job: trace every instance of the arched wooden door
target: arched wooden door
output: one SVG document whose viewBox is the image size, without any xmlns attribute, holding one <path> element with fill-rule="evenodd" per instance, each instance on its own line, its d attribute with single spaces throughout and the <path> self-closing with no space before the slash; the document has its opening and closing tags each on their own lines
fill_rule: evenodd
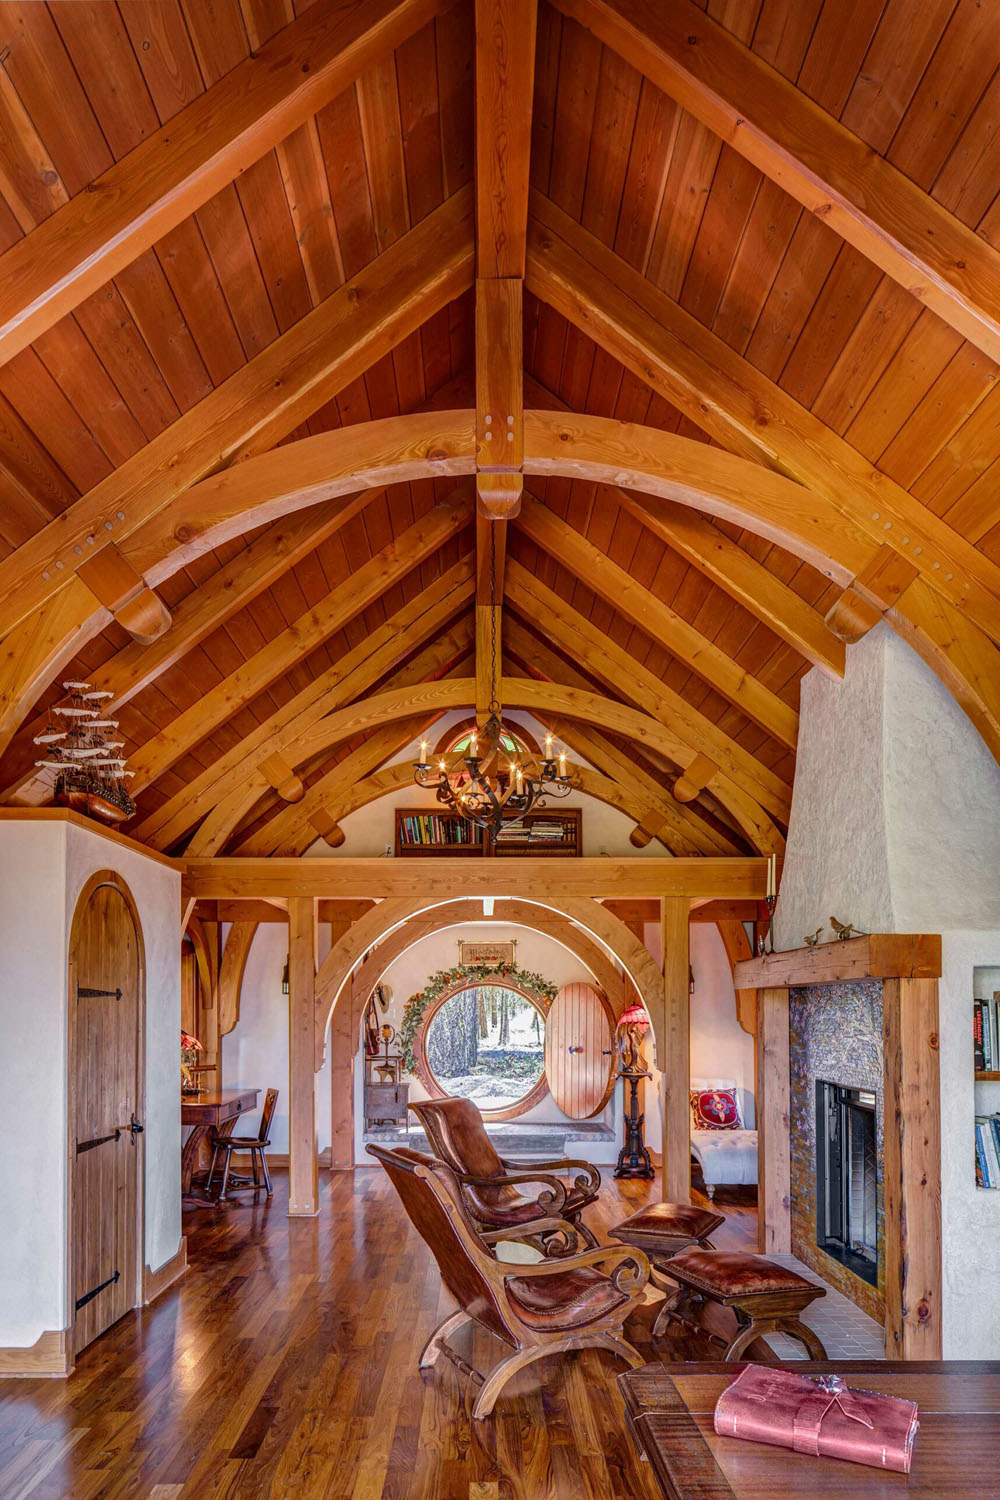
<svg viewBox="0 0 1000 1500">
<path fill-rule="evenodd" d="M 571 1119 L 582 1120 L 597 1114 L 606 1104 L 614 1085 L 615 1061 L 613 1045 L 613 1014 L 605 997 L 587 983 L 577 982 L 562 987 L 552 1005 L 546 1021 L 545 1042 L 545 1070 L 551 1094 L 558 1107 Z"/>
<path fill-rule="evenodd" d="M 111 871 L 94 876 L 81 893 L 74 917 L 70 943 L 70 1069 L 72 1196 L 71 1262 L 72 1338 L 74 1352 L 79 1352 L 139 1302 L 140 1212 L 143 1102 L 140 1064 L 144 974 L 141 933 L 132 900 L 123 882 Z"/>
</svg>

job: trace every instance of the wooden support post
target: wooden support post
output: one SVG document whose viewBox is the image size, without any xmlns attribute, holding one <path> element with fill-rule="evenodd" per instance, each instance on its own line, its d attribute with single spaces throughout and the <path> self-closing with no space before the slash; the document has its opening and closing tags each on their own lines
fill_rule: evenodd
<svg viewBox="0 0 1000 1500">
<path fill-rule="evenodd" d="M 331 1022 L 330 1056 L 331 1064 L 331 1171 L 350 1170 L 355 1166 L 354 1150 L 355 1096 L 354 1063 L 359 1044 L 358 1029 L 353 1022 L 354 1008 L 352 991 L 348 986 L 335 1007 Z M 352 923 L 352 918 L 344 917 L 330 922 L 330 946 L 331 950 L 348 931 Z"/>
<path fill-rule="evenodd" d="M 756 1117 L 758 1136 L 758 1247 L 763 1254 L 791 1252 L 790 1177 L 790 1076 L 788 988 L 762 988 L 757 993 L 756 1085 Z"/>
<path fill-rule="evenodd" d="M 288 1216 L 315 1216 L 318 1212 L 317 1148 L 315 1124 L 314 1055 L 313 1035 L 316 962 L 316 919 L 314 898 L 291 895 L 289 899 L 289 1191 Z"/>
<path fill-rule="evenodd" d="M 887 978 L 883 984 L 884 1144 L 886 1303 L 886 1358 L 907 1359 L 941 1359 L 941 1166 L 938 1013 L 938 980 L 933 978 Z"/>
<path fill-rule="evenodd" d="M 662 901 L 662 943 L 664 975 L 667 1068 L 664 1081 L 663 1110 L 663 1151 L 661 1173 L 661 1187 L 664 1201 L 686 1204 L 690 1201 L 690 1016 L 689 899 L 682 897 L 665 897 Z"/>
</svg>

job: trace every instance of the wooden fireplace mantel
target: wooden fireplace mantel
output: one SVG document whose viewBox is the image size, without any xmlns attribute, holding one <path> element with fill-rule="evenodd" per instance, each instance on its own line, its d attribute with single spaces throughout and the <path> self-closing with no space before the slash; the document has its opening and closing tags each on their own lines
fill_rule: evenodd
<svg viewBox="0 0 1000 1500">
<path fill-rule="evenodd" d="M 843 941 L 839 940 L 782 952 L 769 953 L 735 964 L 734 981 L 737 988 L 794 987 L 870 978 L 939 978 L 942 972 L 941 939 L 940 934 L 870 934 Z"/>
<path fill-rule="evenodd" d="M 885 1280 L 887 1352 L 889 1358 L 934 1359 L 941 1358 L 941 1164 L 938 1035 L 938 980 L 941 974 L 941 937 L 935 934 L 873 934 L 739 961 L 733 970 L 736 987 L 757 991 L 756 1070 L 759 1180 L 758 1197 L 759 1246 L 764 1253 L 791 1251 L 789 988 L 877 978 L 882 984 L 883 1040 Z"/>
</svg>

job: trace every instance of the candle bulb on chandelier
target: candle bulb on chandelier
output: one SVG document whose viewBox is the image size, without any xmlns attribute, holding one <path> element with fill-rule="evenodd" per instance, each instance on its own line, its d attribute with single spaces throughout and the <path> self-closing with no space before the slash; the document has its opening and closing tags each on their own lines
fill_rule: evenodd
<svg viewBox="0 0 1000 1500">
<path fill-rule="evenodd" d="M 421 741 L 420 752 L 420 760 L 422 764 L 427 764 L 427 755 L 429 743 L 426 739 Z"/>
<path fill-rule="evenodd" d="M 545 739 L 545 759 L 552 759 L 552 753 L 553 737 L 551 733 L 547 733 Z"/>
<path fill-rule="evenodd" d="M 564 749 L 559 755 L 559 776 L 564 777 L 566 773 L 566 753 Z"/>
</svg>

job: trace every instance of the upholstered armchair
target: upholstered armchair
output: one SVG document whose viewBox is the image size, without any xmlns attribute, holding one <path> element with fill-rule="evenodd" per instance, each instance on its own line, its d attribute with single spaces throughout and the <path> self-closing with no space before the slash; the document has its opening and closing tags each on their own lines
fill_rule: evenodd
<svg viewBox="0 0 1000 1500">
<path fill-rule="evenodd" d="M 522 1368 L 550 1354 L 589 1348 L 608 1349 L 634 1368 L 645 1362 L 642 1355 L 623 1337 L 622 1323 L 639 1301 L 649 1275 L 649 1262 L 641 1250 L 604 1248 L 530 1265 L 499 1262 L 485 1243 L 465 1205 L 465 1196 L 454 1172 L 444 1163 L 407 1149 L 389 1150 L 368 1144 L 366 1150 L 382 1164 L 401 1199 L 405 1211 L 436 1259 L 444 1284 L 459 1307 L 433 1331 L 420 1356 L 420 1368 L 429 1368 L 442 1354 L 479 1387 L 472 1414 L 477 1419 L 488 1417 L 507 1382 Z M 448 1338 L 470 1320 L 514 1350 L 483 1375 L 450 1346 Z"/>
<path fill-rule="evenodd" d="M 435 1156 L 451 1168 L 462 1189 L 465 1205 L 478 1227 L 484 1230 L 505 1229 L 511 1239 L 531 1239 L 533 1232 L 525 1227 L 534 1219 L 554 1215 L 569 1222 L 587 1246 L 598 1247 L 598 1240 L 582 1219 L 582 1211 L 596 1200 L 601 1182 L 599 1170 L 590 1163 L 572 1159 L 523 1162 L 499 1156 L 485 1129 L 481 1113 L 470 1100 L 451 1098 L 411 1104 L 423 1127 Z M 559 1177 L 575 1173 L 572 1185 L 568 1187 Z"/>
</svg>

